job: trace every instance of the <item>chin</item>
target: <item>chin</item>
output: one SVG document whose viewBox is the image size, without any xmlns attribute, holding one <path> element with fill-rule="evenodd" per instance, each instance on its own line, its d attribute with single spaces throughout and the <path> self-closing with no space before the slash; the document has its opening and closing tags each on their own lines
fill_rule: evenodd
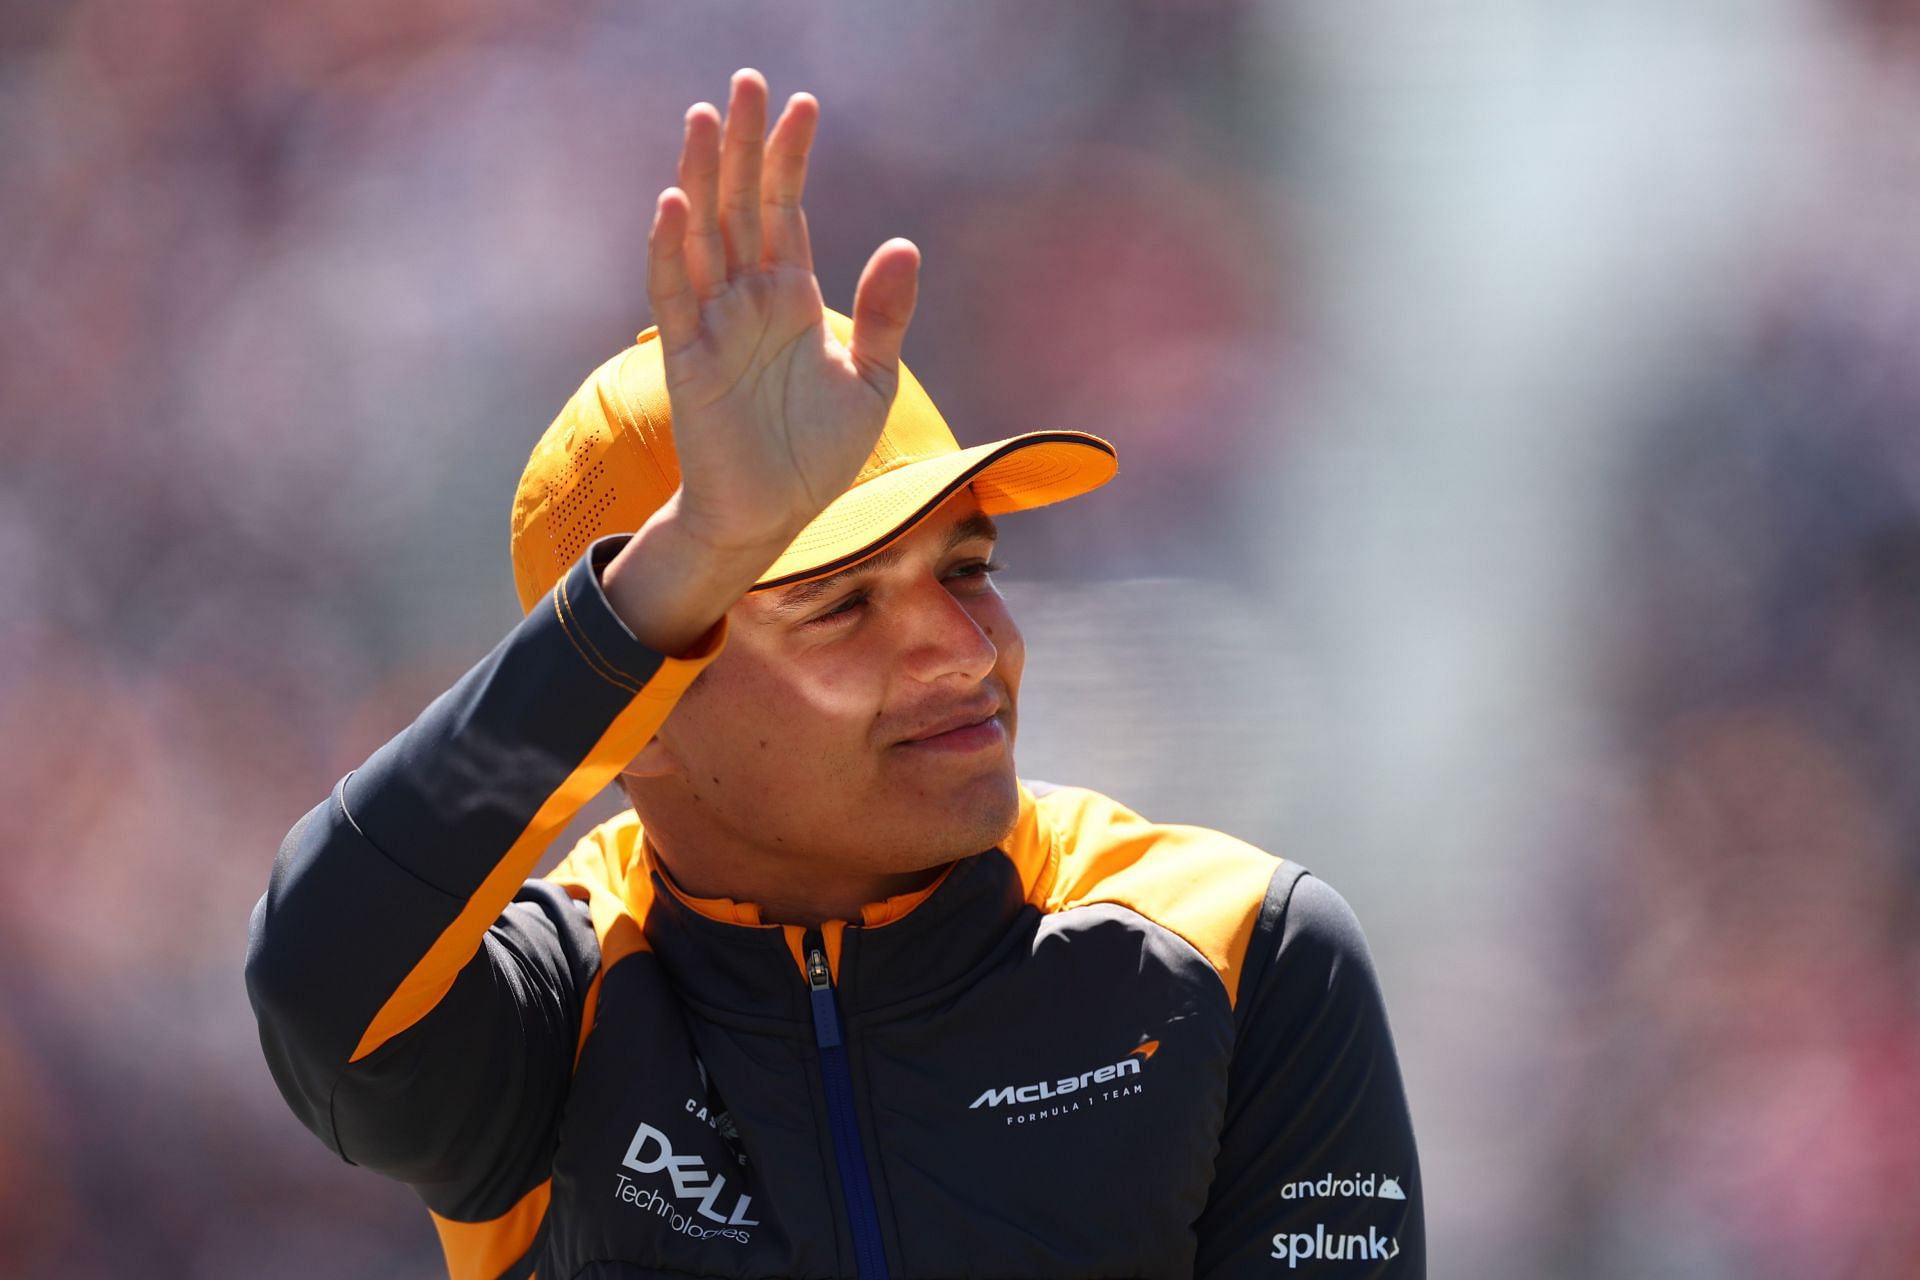
<svg viewBox="0 0 1920 1280">
<path fill-rule="evenodd" d="M 927 832 L 939 844 L 939 856 L 931 858 L 928 865 L 950 861 L 1000 846 L 1014 829 L 1019 815 L 1019 795 L 1017 781 L 1012 771 L 978 780 L 954 798 L 937 830 Z"/>
</svg>

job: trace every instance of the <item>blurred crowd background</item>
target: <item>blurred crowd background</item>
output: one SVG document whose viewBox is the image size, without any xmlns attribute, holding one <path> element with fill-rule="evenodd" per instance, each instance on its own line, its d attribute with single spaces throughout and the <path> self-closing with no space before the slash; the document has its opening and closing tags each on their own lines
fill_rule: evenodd
<svg viewBox="0 0 1920 1280">
<path fill-rule="evenodd" d="M 642 249 L 654 193 L 671 180 L 682 111 L 746 64 L 824 104 L 807 204 L 826 298 L 844 309 L 860 262 L 887 235 L 915 238 L 927 264 L 907 357 L 966 443 L 1049 426 L 1094 429 L 1119 444 L 1121 478 L 1099 494 L 1009 524 L 1007 589 L 1029 634 L 1022 772 L 1101 787 L 1157 818 L 1217 825 L 1307 863 L 1354 902 L 1378 956 L 1422 1142 L 1435 1277 L 1920 1277 L 1920 32 L 1908 0 L 1575 6 L 1502 0 L 1444 6 L 1054 3 L 780 5 L 299 0 L 74 1 L 0 8 L 0 1275 L 12 1277 L 427 1277 L 441 1272 L 434 1232 L 408 1192 L 340 1165 L 290 1117 L 264 1069 L 240 977 L 247 918 L 285 828 L 496 641 L 517 617 L 506 553 L 509 498 L 532 441 L 581 378 L 646 324 Z"/>
</svg>

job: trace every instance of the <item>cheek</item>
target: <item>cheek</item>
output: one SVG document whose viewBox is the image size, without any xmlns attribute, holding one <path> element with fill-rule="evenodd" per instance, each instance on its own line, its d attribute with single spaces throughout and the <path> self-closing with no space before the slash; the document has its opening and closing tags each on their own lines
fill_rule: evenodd
<svg viewBox="0 0 1920 1280">
<path fill-rule="evenodd" d="M 799 670 L 792 666 L 755 660 L 756 656 L 742 651 L 727 667 L 716 661 L 675 712 L 677 720 L 686 712 L 682 732 L 692 756 L 708 763 L 710 772 L 745 772 L 769 780 L 813 768 L 844 769 L 846 758 L 863 743 L 878 706 L 870 668 L 855 664 Z"/>
</svg>

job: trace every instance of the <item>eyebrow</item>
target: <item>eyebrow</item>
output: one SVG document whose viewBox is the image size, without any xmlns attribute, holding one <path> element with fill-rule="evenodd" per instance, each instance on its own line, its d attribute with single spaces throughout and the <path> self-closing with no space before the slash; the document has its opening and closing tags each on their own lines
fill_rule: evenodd
<svg viewBox="0 0 1920 1280">
<path fill-rule="evenodd" d="M 872 572 L 891 567 L 904 557 L 905 549 L 897 542 L 852 566 L 820 579 L 786 588 L 771 604 L 769 611 L 775 619 L 783 619 L 803 611 L 846 586 L 849 582 Z M 976 512 L 957 521 L 949 530 L 938 554 L 943 555 L 970 541 L 981 539 L 998 542 L 997 524 L 983 512 Z"/>
</svg>

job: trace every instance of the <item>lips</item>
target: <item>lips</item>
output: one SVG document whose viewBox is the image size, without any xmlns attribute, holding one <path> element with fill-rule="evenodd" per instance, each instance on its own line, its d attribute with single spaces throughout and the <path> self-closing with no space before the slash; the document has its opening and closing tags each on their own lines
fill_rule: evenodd
<svg viewBox="0 0 1920 1280">
<path fill-rule="evenodd" d="M 922 743 L 993 721 L 999 710 L 997 702 L 959 709 L 923 724 L 908 736 L 901 740 L 904 745 Z"/>
<path fill-rule="evenodd" d="M 912 734 L 899 740 L 899 747 L 915 750 L 984 750 L 1006 742 L 1006 725 L 1000 724 L 1000 703 L 988 702 L 960 708 L 919 725 Z"/>
</svg>

